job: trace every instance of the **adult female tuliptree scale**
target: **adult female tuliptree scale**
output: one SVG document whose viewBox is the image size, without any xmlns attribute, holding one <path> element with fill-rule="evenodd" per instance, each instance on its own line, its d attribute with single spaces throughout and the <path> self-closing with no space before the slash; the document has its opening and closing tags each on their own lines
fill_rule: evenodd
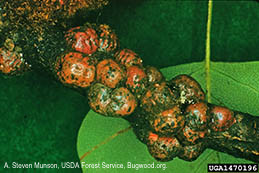
<svg viewBox="0 0 259 173">
<path fill-rule="evenodd" d="M 118 63 L 111 59 L 104 59 L 97 64 L 96 77 L 97 81 L 111 88 L 115 88 L 125 81 L 126 72 L 125 71 L 122 66 L 118 64 Z"/>
<path fill-rule="evenodd" d="M 87 54 L 92 54 L 96 52 L 98 48 L 99 44 L 98 36 L 94 28 L 90 27 L 76 27 L 67 31 L 66 35 L 65 36 L 67 43 L 76 51 Z"/>
<path fill-rule="evenodd" d="M 68 52 L 57 59 L 55 67 L 57 78 L 65 85 L 73 87 L 78 88 L 78 87 L 83 88 L 89 87 L 95 80 L 95 76 L 96 68 L 95 66 L 96 62 L 95 60 L 78 52 Z"/>
</svg>

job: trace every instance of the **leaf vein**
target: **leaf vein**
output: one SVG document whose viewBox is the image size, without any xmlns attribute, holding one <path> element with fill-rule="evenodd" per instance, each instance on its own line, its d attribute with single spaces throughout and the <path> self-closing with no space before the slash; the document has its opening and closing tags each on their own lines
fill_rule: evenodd
<svg viewBox="0 0 259 173">
<path fill-rule="evenodd" d="M 217 69 L 213 69 L 214 72 L 215 70 L 215 72 L 220 74 L 226 77 L 239 84 L 242 86 L 246 87 L 250 89 L 257 94 L 259 94 L 259 90 L 252 86 L 248 84 L 238 80 L 233 77 L 232 76 L 225 73 Z"/>
</svg>

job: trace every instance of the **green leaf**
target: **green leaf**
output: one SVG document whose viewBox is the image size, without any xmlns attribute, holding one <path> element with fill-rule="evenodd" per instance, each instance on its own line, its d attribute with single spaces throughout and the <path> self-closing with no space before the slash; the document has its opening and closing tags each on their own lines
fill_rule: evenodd
<svg viewBox="0 0 259 173">
<path fill-rule="evenodd" d="M 146 146 L 137 140 L 132 130 L 119 135 L 109 142 L 95 150 L 80 161 L 86 164 L 99 164 L 102 168 L 102 163 L 109 164 L 123 164 L 126 169 L 98 168 L 95 169 L 91 168 L 87 169 L 82 167 L 83 172 L 131 172 L 136 169 L 131 168 L 127 168 L 127 163 L 130 162 L 134 164 L 165 164 L 167 168 L 166 172 L 194 172 L 198 173 L 207 172 L 207 163 L 251 163 L 251 162 L 243 159 L 239 159 L 223 153 L 219 153 L 215 151 L 208 149 L 194 162 L 187 162 L 177 158 L 169 162 L 159 162 L 152 158 L 148 152 Z M 259 101 L 259 62 L 239 63 L 216 63 L 212 62 L 211 65 L 212 103 L 226 106 L 232 109 L 237 110 L 255 115 L 259 115 L 258 105 Z M 79 157 L 118 131 L 126 128 L 130 125 L 125 120 L 116 118 L 110 118 L 104 117 L 92 111 L 90 111 L 85 118 L 78 133 L 77 149 Z M 188 74 L 195 78 L 201 85 L 204 90 L 205 86 L 205 77 L 204 62 L 200 62 L 170 67 L 162 69 L 163 75 L 168 79 L 180 74 Z M 140 172 L 155 172 L 163 170 L 160 168 L 152 169 L 144 168 Z"/>
</svg>

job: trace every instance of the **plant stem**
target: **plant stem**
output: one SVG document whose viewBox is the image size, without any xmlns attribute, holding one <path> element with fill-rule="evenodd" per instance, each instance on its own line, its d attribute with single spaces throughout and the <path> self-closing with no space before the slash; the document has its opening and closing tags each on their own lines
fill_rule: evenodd
<svg viewBox="0 0 259 173">
<path fill-rule="evenodd" d="M 211 28 L 212 12 L 212 0 L 208 0 L 208 14 L 207 25 L 206 42 L 206 48 L 205 52 L 206 54 L 205 59 L 205 63 L 206 79 L 206 84 L 207 96 L 207 100 L 210 104 L 211 100 L 211 86 L 210 69 L 210 40 Z"/>
</svg>

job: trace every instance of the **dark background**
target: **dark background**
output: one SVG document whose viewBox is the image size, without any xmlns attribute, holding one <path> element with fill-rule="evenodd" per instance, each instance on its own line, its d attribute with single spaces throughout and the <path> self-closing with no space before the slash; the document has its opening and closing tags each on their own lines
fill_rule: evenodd
<svg viewBox="0 0 259 173">
<path fill-rule="evenodd" d="M 59 163 L 62 161 L 79 161 L 76 149 L 76 144 L 77 134 L 82 121 L 89 109 L 86 99 L 74 90 L 69 89 L 54 81 L 42 72 L 30 72 L 23 76 L 15 77 L 7 77 L 0 74 L 0 113 L 1 117 L 0 126 L 0 172 L 5 162 L 32 163 L 37 161 L 43 163 Z M 134 1 L 130 0 L 114 0 L 100 12 L 95 12 L 87 16 L 82 16 L 74 22 L 74 25 L 82 24 L 86 21 L 109 24 L 116 32 L 123 47 L 132 49 L 140 55 L 146 64 L 155 66 L 159 68 L 192 62 L 203 61 L 205 56 L 205 44 L 207 13 L 207 1 L 145 0 Z M 219 1 L 214 2 L 213 11 L 211 41 L 211 59 L 215 61 L 235 62 L 252 61 L 259 60 L 259 3 L 255 1 Z M 65 172 L 77 172 L 73 170 L 66 169 Z M 23 170 L 10 170 L 16 173 Z M 33 170 L 25 170 L 28 172 Z"/>
</svg>

